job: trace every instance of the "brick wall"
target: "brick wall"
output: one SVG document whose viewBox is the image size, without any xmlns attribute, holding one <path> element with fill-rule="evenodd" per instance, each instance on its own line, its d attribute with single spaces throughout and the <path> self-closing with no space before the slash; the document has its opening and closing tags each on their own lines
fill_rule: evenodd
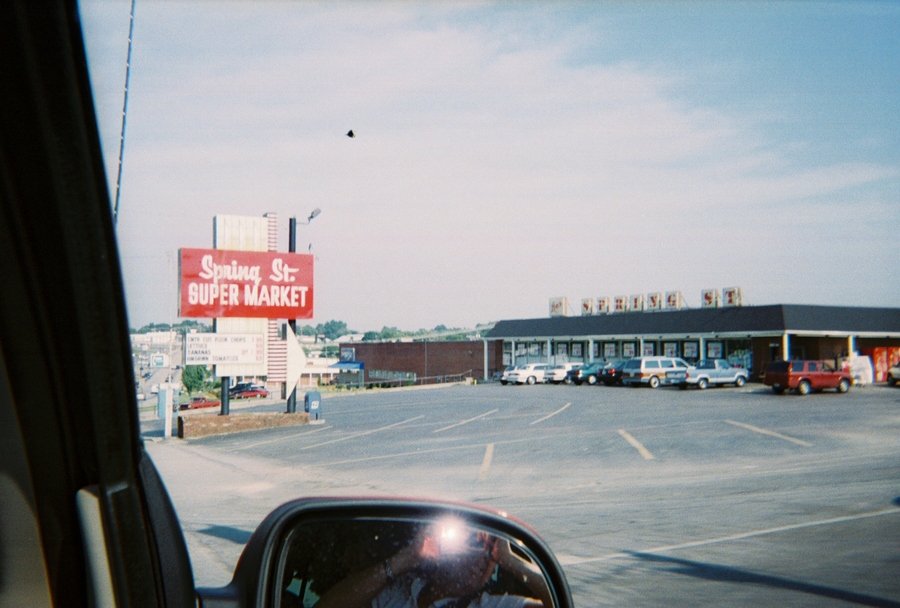
<svg viewBox="0 0 900 608">
<path fill-rule="evenodd" d="M 373 370 L 416 373 L 417 378 L 463 374 L 470 371 L 473 378 L 484 378 L 484 355 L 485 343 L 480 341 L 450 342 L 401 342 L 379 343 L 341 343 L 340 348 L 354 348 L 356 352 L 356 361 L 363 361 L 366 372 L 366 381 L 372 380 L 368 373 Z M 490 341 L 488 345 L 488 377 L 495 371 L 502 370 L 502 342 Z"/>
</svg>

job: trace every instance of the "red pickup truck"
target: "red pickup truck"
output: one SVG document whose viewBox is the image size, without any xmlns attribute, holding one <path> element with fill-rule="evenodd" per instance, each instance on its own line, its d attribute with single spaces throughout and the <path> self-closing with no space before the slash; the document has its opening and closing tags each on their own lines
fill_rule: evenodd
<svg viewBox="0 0 900 608">
<path fill-rule="evenodd" d="M 791 361 L 776 361 L 771 363 L 766 370 L 764 384 L 771 387 L 776 394 L 781 394 L 790 389 L 795 389 L 800 395 L 806 395 L 813 391 L 820 391 L 824 389 L 835 389 L 842 394 L 848 392 L 853 382 L 849 372 L 835 369 L 824 361 L 795 360 Z"/>
</svg>

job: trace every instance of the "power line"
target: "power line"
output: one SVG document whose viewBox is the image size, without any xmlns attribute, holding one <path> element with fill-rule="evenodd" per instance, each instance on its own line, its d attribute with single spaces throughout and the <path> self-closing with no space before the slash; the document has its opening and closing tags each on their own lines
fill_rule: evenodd
<svg viewBox="0 0 900 608">
<path fill-rule="evenodd" d="M 128 46 L 126 62 L 126 70 L 122 119 L 122 123 L 120 137 L 120 141 L 115 199 L 113 213 L 114 224 L 116 224 L 118 215 L 122 174 L 126 125 L 128 98 L 130 78 L 130 72 L 132 53 L 132 46 L 134 26 L 134 17 L 136 0 L 132 0 L 131 4 L 130 21 L 128 40 Z"/>
</svg>

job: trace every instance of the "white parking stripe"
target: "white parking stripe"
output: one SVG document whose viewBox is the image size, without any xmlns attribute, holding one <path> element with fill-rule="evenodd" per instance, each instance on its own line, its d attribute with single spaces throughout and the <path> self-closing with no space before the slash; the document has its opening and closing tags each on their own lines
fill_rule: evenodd
<svg viewBox="0 0 900 608">
<path fill-rule="evenodd" d="M 532 425 L 539 423 L 548 419 L 560 413 L 568 408 L 572 402 L 568 403 L 558 410 L 548 415 L 541 418 L 530 423 Z"/>
<path fill-rule="evenodd" d="M 772 431 L 764 429 L 747 424 L 730 420 L 725 420 L 726 423 L 753 431 L 759 433 L 779 438 L 806 447 L 810 447 L 813 445 L 807 442 Z"/>
<path fill-rule="evenodd" d="M 597 557 L 584 558 L 573 556 L 557 556 L 561 565 L 567 566 L 584 564 L 633 557 L 635 553 L 654 554 L 750 538 L 805 528 L 849 522 L 876 517 L 900 514 L 900 509 L 893 508 L 851 516 L 847 516 L 770 528 L 722 537 L 634 551 L 629 553 L 619 552 Z"/>
<path fill-rule="evenodd" d="M 309 435 L 333 428 L 332 426 L 323 426 L 314 430 L 308 431 L 303 431 L 284 436 L 257 442 L 251 444 L 235 446 L 233 449 L 238 450 L 252 449 L 258 446 L 280 441 L 291 439 L 296 439 L 304 436 Z"/>
<path fill-rule="evenodd" d="M 480 415 L 458 423 L 448 426 L 432 431 L 434 433 L 440 432 L 464 425 L 497 412 L 499 408 L 495 409 Z"/>
<path fill-rule="evenodd" d="M 646 460 L 650 460 L 656 458 L 646 448 L 624 429 L 620 429 L 618 432 L 626 441 L 639 451 L 639 452 Z"/>
<path fill-rule="evenodd" d="M 401 452 L 336 461 L 317 463 L 323 466 L 340 465 L 381 460 L 414 456 L 419 457 L 428 454 L 432 454 L 473 449 L 479 449 L 483 447 L 484 443 L 478 443 L 447 447 Z M 513 444 L 527 442 L 533 442 L 533 438 L 522 438 L 518 439 L 494 442 L 497 444 Z"/>
<path fill-rule="evenodd" d="M 340 442 L 372 434 L 406 424 L 424 418 L 424 414 L 416 417 L 403 421 L 382 427 L 344 437 L 299 448 L 299 450 L 305 450 Z"/>
<path fill-rule="evenodd" d="M 490 443 L 487 447 L 485 453 L 478 477 L 478 481 L 484 481 L 487 477 L 488 472 L 492 461 L 494 450 L 494 444 Z"/>
</svg>

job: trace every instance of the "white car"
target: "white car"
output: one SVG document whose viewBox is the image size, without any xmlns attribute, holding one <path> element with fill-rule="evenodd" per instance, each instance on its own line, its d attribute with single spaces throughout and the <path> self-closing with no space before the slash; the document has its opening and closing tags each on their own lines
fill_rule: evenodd
<svg viewBox="0 0 900 608">
<path fill-rule="evenodd" d="M 564 364 L 558 364 L 550 367 L 544 372 L 545 382 L 556 384 L 565 381 L 569 371 L 581 367 L 582 363 L 566 363 Z"/>
<path fill-rule="evenodd" d="M 900 382 L 900 363 L 899 363 L 890 367 L 888 373 L 887 382 L 889 386 L 897 386 Z"/>
<path fill-rule="evenodd" d="M 531 385 L 545 382 L 545 373 L 549 366 L 546 364 L 537 364 L 533 363 L 522 366 L 518 366 L 511 370 L 507 378 L 508 382 L 518 384 L 527 384 Z"/>
<path fill-rule="evenodd" d="M 503 385 L 507 385 L 510 381 L 509 377 L 512 372 L 518 369 L 518 366 L 508 366 L 502 373 L 500 377 L 500 383 Z"/>
</svg>

